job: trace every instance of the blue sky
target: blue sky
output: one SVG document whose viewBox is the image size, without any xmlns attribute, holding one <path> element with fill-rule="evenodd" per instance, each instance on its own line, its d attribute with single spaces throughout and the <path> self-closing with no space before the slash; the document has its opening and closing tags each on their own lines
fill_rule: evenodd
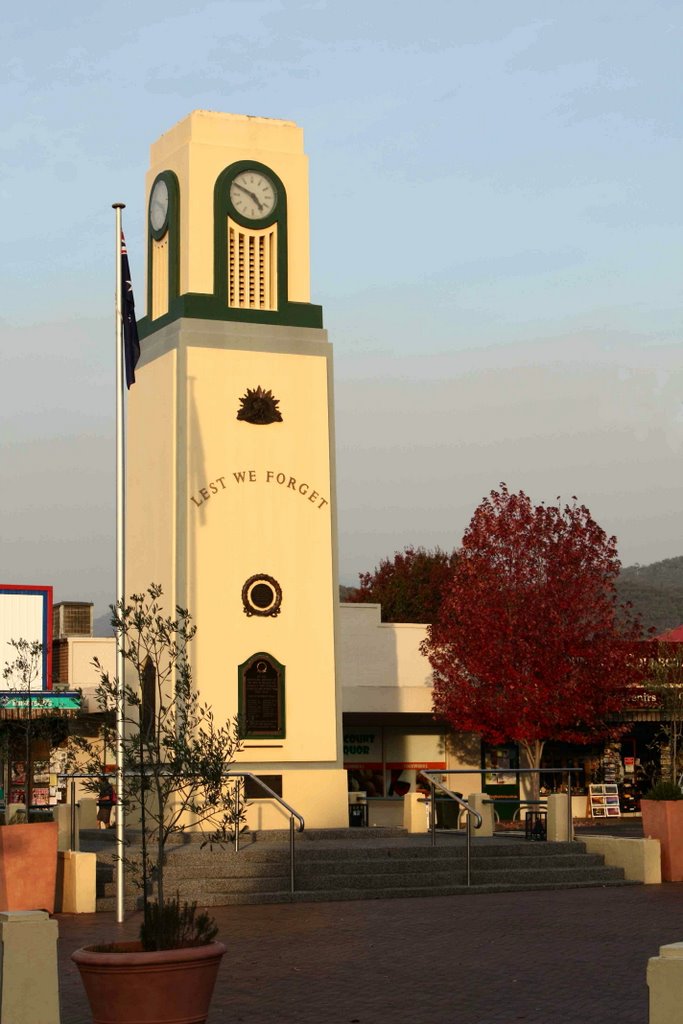
<svg viewBox="0 0 683 1024">
<path fill-rule="evenodd" d="M 335 351 L 341 577 L 346 583 L 407 543 L 456 545 L 478 500 L 501 480 L 539 500 L 578 494 L 609 533 L 617 533 L 624 563 L 645 562 L 680 554 L 681 468 L 680 281 L 681 277 L 680 4 L 661 1 L 540 2 L 327 2 L 120 2 L 115 8 L 74 1 L 12 8 L 5 18 L 0 189 L 5 237 L 0 316 L 3 370 L 0 380 L 0 537 L 4 582 L 55 582 L 58 598 L 92 599 L 102 611 L 113 590 L 112 357 L 113 201 L 126 201 L 125 226 L 140 308 L 143 289 L 144 178 L 150 142 L 195 108 L 289 118 L 303 125 L 311 167 L 312 300 L 322 304 Z"/>
</svg>

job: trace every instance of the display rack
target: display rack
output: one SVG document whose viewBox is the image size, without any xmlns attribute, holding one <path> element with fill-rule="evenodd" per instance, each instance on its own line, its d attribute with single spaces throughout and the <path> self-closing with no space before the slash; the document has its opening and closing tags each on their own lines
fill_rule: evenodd
<svg viewBox="0 0 683 1024">
<path fill-rule="evenodd" d="M 589 785 L 589 797 L 590 815 L 594 818 L 617 817 L 621 816 L 618 787 L 617 784 L 605 783 L 606 784 Z"/>
<path fill-rule="evenodd" d="M 639 791 L 632 777 L 624 779 L 619 788 L 620 802 L 622 813 L 637 813 L 640 807 L 639 800 Z"/>
</svg>

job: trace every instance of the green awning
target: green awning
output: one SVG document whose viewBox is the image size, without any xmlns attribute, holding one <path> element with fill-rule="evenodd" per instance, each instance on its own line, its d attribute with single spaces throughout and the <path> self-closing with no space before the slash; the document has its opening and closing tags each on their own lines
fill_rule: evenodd
<svg viewBox="0 0 683 1024">
<path fill-rule="evenodd" d="M 22 719 L 31 716 L 41 717 L 53 715 L 70 717 L 78 713 L 81 707 L 81 694 L 73 691 L 58 692 L 48 691 L 4 691 L 0 691 L 0 718 Z"/>
</svg>

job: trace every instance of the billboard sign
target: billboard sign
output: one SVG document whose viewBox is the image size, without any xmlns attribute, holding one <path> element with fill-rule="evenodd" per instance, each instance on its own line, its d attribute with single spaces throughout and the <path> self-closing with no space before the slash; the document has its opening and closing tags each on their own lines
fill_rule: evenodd
<svg viewBox="0 0 683 1024">
<path fill-rule="evenodd" d="M 0 584 L 0 690 L 28 690 L 27 681 L 16 672 L 9 678 L 4 677 L 4 669 L 15 662 L 18 651 L 10 644 L 12 640 L 26 640 L 30 643 L 37 641 L 42 645 L 42 654 L 38 664 L 36 678 L 31 681 L 31 690 L 52 690 L 52 618 L 53 588 L 49 586 L 39 586 Z"/>
</svg>

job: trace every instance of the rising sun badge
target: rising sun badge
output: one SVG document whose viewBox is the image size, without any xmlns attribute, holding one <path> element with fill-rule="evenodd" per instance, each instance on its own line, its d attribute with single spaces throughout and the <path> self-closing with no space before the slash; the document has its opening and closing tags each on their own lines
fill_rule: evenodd
<svg viewBox="0 0 683 1024">
<path fill-rule="evenodd" d="M 258 385 L 256 389 L 247 389 L 246 395 L 240 398 L 241 407 L 237 414 L 237 419 L 254 424 L 264 425 L 282 421 L 282 416 L 278 408 L 279 400 L 275 398 L 270 390 L 265 390 Z"/>
</svg>

